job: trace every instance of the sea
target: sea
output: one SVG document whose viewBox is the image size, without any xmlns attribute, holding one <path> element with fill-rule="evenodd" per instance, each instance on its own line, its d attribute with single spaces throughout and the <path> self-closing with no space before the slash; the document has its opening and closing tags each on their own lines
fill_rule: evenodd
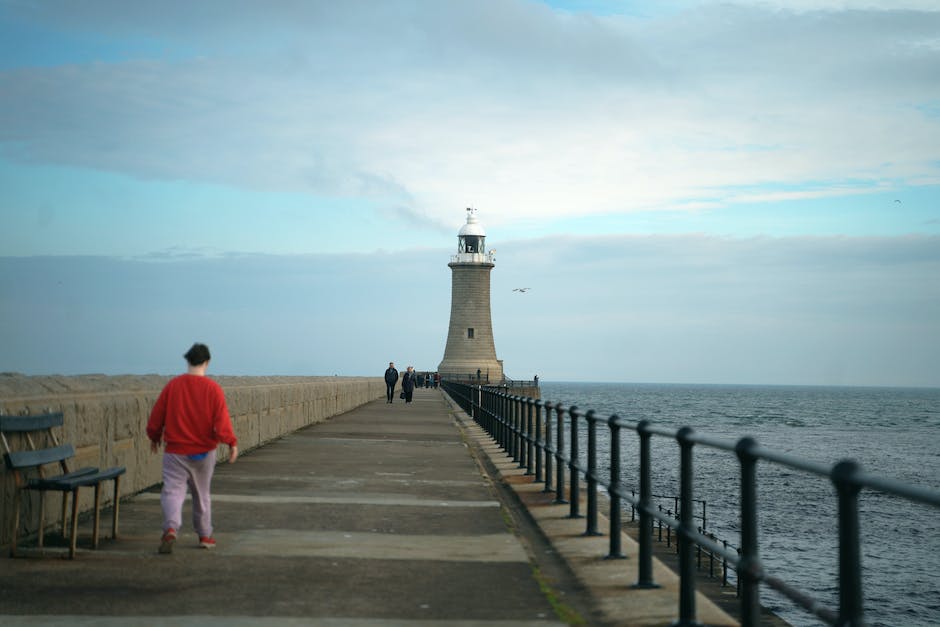
<svg viewBox="0 0 940 627">
<path fill-rule="evenodd" d="M 762 446 L 829 466 L 843 459 L 854 459 L 865 471 L 940 492 L 940 388 L 917 388 L 582 383 L 541 382 L 541 399 L 634 421 L 646 419 L 664 428 L 692 427 L 696 432 L 732 442 L 744 436 L 754 437 Z M 866 622 L 871 626 L 900 627 L 940 626 L 940 510 L 867 489 L 860 493 L 862 572 Z M 765 572 L 808 594 L 836 612 L 838 608 L 838 538 L 835 490 L 828 479 L 764 462 L 758 463 L 759 549 Z M 739 546 L 739 468 L 734 454 L 698 446 L 694 448 L 695 498 L 706 501 L 706 529 L 733 546 Z M 665 496 L 678 495 L 678 445 L 667 437 L 653 437 L 653 493 Z M 761 603 L 796 627 L 825 624 L 770 589 L 762 586 Z M 622 436 L 622 480 L 626 490 L 637 489 L 637 437 L 626 431 Z M 606 427 L 598 427 L 599 468 L 610 451 Z M 674 501 L 663 499 L 664 506 L 674 510 Z"/>
</svg>

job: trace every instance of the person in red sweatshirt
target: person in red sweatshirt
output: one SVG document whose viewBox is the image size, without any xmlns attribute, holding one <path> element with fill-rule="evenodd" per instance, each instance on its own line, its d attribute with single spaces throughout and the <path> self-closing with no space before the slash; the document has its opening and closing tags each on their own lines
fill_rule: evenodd
<svg viewBox="0 0 940 627">
<path fill-rule="evenodd" d="M 171 553 L 181 525 L 182 509 L 188 486 L 192 492 L 194 528 L 199 537 L 199 546 L 211 550 L 215 545 L 212 528 L 210 487 L 216 460 L 216 449 L 219 443 L 226 443 L 230 448 L 229 463 L 234 463 L 238 456 L 237 438 L 234 433 L 223 390 L 219 384 L 205 376 L 211 356 L 208 347 L 196 342 L 184 356 L 188 363 L 187 373 L 173 378 L 163 389 L 152 410 L 146 429 L 153 454 L 159 452 L 161 442 L 165 443 L 162 469 L 163 487 L 161 493 L 161 503 L 164 520 L 159 553 Z"/>
</svg>

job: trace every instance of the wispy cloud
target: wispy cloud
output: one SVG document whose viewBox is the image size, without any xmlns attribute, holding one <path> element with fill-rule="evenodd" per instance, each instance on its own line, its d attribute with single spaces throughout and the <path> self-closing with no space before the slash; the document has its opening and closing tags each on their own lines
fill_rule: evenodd
<svg viewBox="0 0 940 627">
<path fill-rule="evenodd" d="M 940 51 L 935 45 L 940 15 L 930 3 L 825 3 L 766 3 L 759 5 L 704 3 L 649 17 L 562 12 L 534 2 L 504 1 L 477 3 L 288 3 L 268 5 L 205 2 L 195 12 L 185 3 L 153 6 L 104 3 L 26 5 L 15 12 L 17 19 L 113 42 L 142 38 L 155 44 L 103 62 L 14 69 L 0 73 L 0 146 L 7 158 L 25 162 L 50 162 L 118 172 L 146 179 L 197 181 L 256 189 L 366 198 L 434 223 L 464 203 L 488 208 L 491 224 L 543 216 L 571 216 L 668 208 L 699 201 L 709 189 L 829 182 L 824 189 L 788 192 L 791 196 L 853 193 L 841 183 L 850 180 L 904 184 L 937 179 L 940 120 L 925 112 L 940 99 Z M 779 191 L 746 197 L 719 195 L 719 202 L 779 200 Z M 153 53 L 162 46 L 191 55 Z"/>
</svg>

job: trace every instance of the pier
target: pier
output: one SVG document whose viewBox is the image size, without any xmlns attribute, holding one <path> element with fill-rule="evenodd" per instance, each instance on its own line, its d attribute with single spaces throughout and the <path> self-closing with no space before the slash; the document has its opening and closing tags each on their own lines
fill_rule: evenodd
<svg viewBox="0 0 940 627">
<path fill-rule="evenodd" d="M 608 539 L 583 537 L 583 521 L 568 518 L 569 507 L 555 504 L 495 442 L 440 390 L 417 389 L 414 403 L 372 401 L 322 422 L 297 429 L 244 454 L 235 465 L 218 465 L 213 485 L 216 550 L 200 550 L 189 522 L 187 505 L 179 541 L 172 555 L 157 555 L 161 518 L 158 485 L 122 500 L 119 538 L 104 538 L 98 551 L 80 547 L 75 561 L 59 559 L 56 534 L 49 529 L 44 556 L 22 547 L 23 558 L 0 561 L 0 622 L 5 625 L 69 624 L 122 625 L 438 625 L 664 625 L 678 617 L 678 577 L 656 560 L 657 590 L 635 590 L 634 542 L 623 535 L 624 560 L 604 560 Z M 734 621 L 700 593 L 697 599 L 698 620 L 711 625 L 732 625 Z"/>
</svg>

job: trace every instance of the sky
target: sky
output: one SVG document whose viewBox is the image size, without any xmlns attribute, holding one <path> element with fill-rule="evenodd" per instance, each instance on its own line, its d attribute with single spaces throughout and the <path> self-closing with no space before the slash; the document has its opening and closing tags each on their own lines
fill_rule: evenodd
<svg viewBox="0 0 940 627">
<path fill-rule="evenodd" d="M 0 0 L 0 371 L 41 374 L 177 372 L 192 341 L 209 343 L 216 374 L 375 375 L 390 361 L 434 370 L 444 354 L 450 307 L 450 258 L 468 207 L 475 207 L 496 255 L 491 301 L 496 350 L 510 378 L 542 380 L 833 385 L 940 386 L 940 6 L 934 0 L 768 1 L 763 2 L 554 0 L 266 2 L 244 0 L 152 3 Z"/>
</svg>

